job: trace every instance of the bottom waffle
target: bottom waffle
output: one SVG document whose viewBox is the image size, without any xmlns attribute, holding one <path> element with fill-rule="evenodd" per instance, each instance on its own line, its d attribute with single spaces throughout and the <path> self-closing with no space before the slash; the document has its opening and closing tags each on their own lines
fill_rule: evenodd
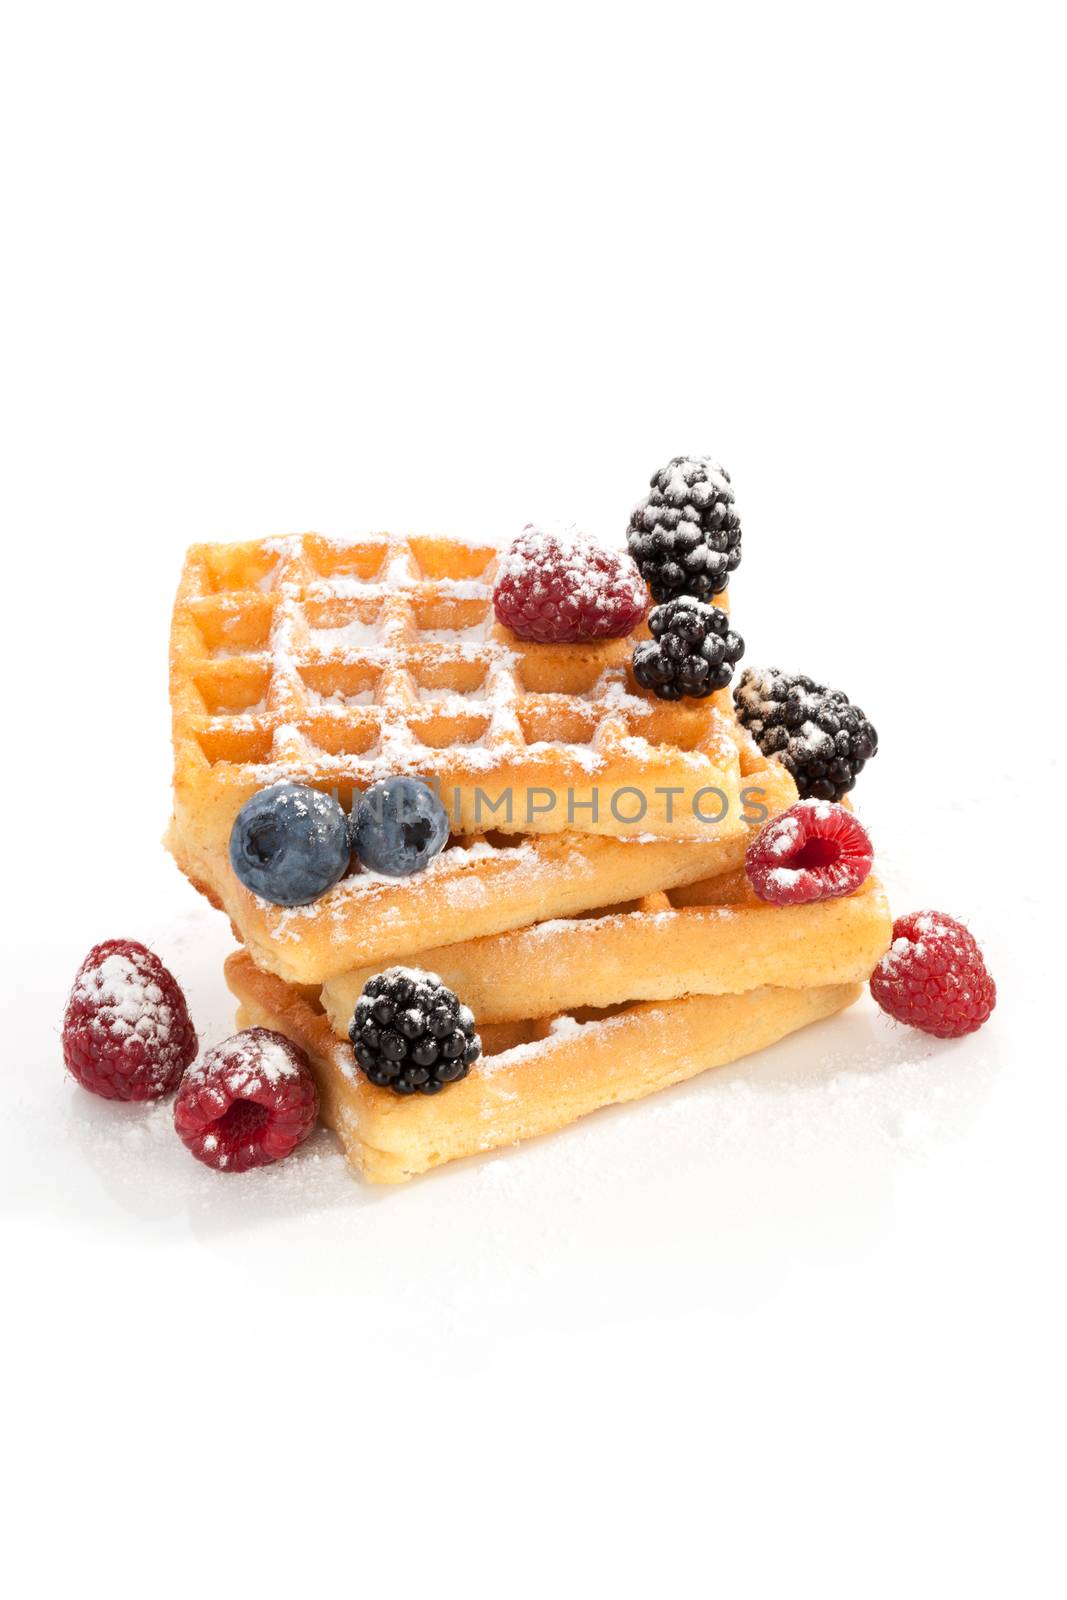
<svg viewBox="0 0 1067 1600">
<path fill-rule="evenodd" d="M 627 1006 L 604 1015 L 489 1025 L 483 1031 L 484 1054 L 466 1078 L 437 1096 L 400 1098 L 371 1084 L 357 1071 L 350 1046 L 335 1036 L 314 988 L 297 987 L 259 969 L 243 950 L 226 962 L 226 981 L 239 1002 L 238 1026 L 263 1025 L 285 1034 L 308 1054 L 320 1089 L 322 1120 L 339 1134 L 349 1162 L 369 1181 L 397 1184 L 444 1163 L 559 1129 L 601 1107 L 636 1099 L 763 1049 L 791 1032 L 842 1010 L 862 994 L 860 983 L 797 989 L 762 987 L 743 994 L 703 995 Z"/>
</svg>

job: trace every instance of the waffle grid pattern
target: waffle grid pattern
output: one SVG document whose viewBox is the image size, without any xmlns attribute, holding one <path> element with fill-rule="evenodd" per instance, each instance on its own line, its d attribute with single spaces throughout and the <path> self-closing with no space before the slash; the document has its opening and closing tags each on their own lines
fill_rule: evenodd
<svg viewBox="0 0 1067 1600">
<path fill-rule="evenodd" d="M 171 681 L 175 766 L 170 848 L 190 879 L 228 913 L 245 948 L 227 961 L 227 979 L 241 1006 L 237 1024 L 274 1026 L 307 1050 L 319 1083 L 324 1121 L 339 1132 L 350 1162 L 374 1182 L 401 1182 L 444 1162 L 558 1129 L 599 1107 L 638 1098 L 745 1055 L 851 1004 L 890 934 L 889 912 L 878 883 L 847 901 L 787 910 L 754 904 L 742 868 L 756 804 L 773 816 L 797 798 L 789 773 L 763 756 L 735 718 L 728 692 L 696 704 L 661 703 L 636 686 L 629 664 L 634 638 L 575 645 L 527 645 L 496 624 L 491 603 L 497 551 L 458 540 L 380 535 L 340 542 L 313 535 L 192 548 L 186 561 L 171 628 Z M 311 905 L 287 909 L 261 902 L 236 880 L 226 850 L 234 815 L 252 793 L 283 778 L 336 791 L 344 805 L 380 776 L 401 771 L 437 781 L 453 818 L 453 838 L 425 872 L 401 881 L 356 871 Z M 431 957 L 478 1016 L 486 1051 L 469 1076 L 440 1096 L 399 1099 L 359 1075 L 344 1036 L 356 991 L 371 969 Z M 581 802 L 613 785 L 649 794 L 670 788 L 680 823 L 662 801 L 633 822 L 591 813 Z M 554 814 L 537 820 L 479 816 L 477 801 L 538 786 L 558 797 Z M 687 809 L 698 790 L 715 788 L 729 804 L 722 827 Z M 557 802 L 569 790 L 577 812 Z"/>
<path fill-rule="evenodd" d="M 386 773 L 409 772 L 438 782 L 458 831 L 502 826 L 501 814 L 490 809 L 508 787 L 521 814 L 524 788 L 573 791 L 576 806 L 510 818 L 521 831 L 694 833 L 698 828 L 682 802 L 675 826 L 655 809 L 629 823 L 601 805 L 595 818 L 583 804 L 592 785 L 632 785 L 652 795 L 656 784 L 680 784 L 687 795 L 710 785 L 735 798 L 739 774 L 725 697 L 686 707 L 657 701 L 637 687 L 628 671 L 633 639 L 558 646 L 524 644 L 494 622 L 491 597 L 496 551 L 450 539 L 379 536 L 342 543 L 308 535 L 237 545 L 202 545 L 190 550 L 175 611 L 171 655 L 177 783 L 209 780 L 241 797 L 282 777 L 338 789 L 343 802 Z"/>
</svg>

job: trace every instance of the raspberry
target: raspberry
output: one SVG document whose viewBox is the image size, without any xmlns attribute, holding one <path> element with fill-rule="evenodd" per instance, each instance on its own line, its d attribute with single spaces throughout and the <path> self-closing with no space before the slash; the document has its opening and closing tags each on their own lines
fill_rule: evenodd
<svg viewBox="0 0 1067 1600">
<path fill-rule="evenodd" d="M 633 560 L 624 553 L 597 546 L 572 530 L 544 532 L 529 524 L 502 556 L 493 595 L 496 618 L 521 639 L 538 642 L 569 642 L 624 637 L 645 617 L 650 597 Z"/>
<path fill-rule="evenodd" d="M 873 851 L 869 835 L 851 812 L 841 806 L 827 801 L 804 799 L 766 824 L 746 852 L 746 873 L 757 897 L 779 906 L 796 905 L 849 895 L 865 881 L 872 867 Z"/>
<path fill-rule="evenodd" d="M 173 976 L 153 952 L 134 940 L 110 940 L 95 947 L 84 960 L 74 980 L 64 1016 L 62 1041 L 65 1066 L 83 1088 L 111 1100 L 140 1101 L 156 1098 L 174 1090 L 197 1051 L 197 1039 L 182 991 Z"/>
<path fill-rule="evenodd" d="M 996 1004 L 996 988 L 975 938 L 964 925 L 943 913 L 925 910 L 895 920 L 892 943 L 869 980 L 873 998 L 891 1017 L 943 1039 L 963 1036 L 980 1028 L 988 1019 Z"/>
<path fill-rule="evenodd" d="M 314 1127 L 319 1106 L 316 1085 L 305 1054 L 282 1034 L 255 1026 L 229 1038 L 211 1050 L 185 1074 L 174 1107 L 175 1130 L 191 1153 L 206 1165 L 225 1172 L 241 1172 L 286 1158 Z"/>
</svg>

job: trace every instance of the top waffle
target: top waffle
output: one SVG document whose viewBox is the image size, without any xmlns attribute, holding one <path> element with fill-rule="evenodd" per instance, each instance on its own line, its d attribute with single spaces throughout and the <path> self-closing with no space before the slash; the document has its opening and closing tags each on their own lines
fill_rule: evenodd
<svg viewBox="0 0 1067 1600">
<path fill-rule="evenodd" d="M 437 783 L 457 834 L 505 828 L 509 833 L 579 833 L 707 839 L 715 818 L 720 832 L 742 830 L 741 772 L 725 693 L 686 706 L 659 701 L 637 685 L 629 669 L 633 639 L 558 645 L 524 643 L 496 624 L 491 607 L 496 551 L 454 539 L 371 536 L 343 542 L 307 535 L 240 544 L 193 546 L 188 555 L 174 611 L 171 647 L 176 819 L 195 819 L 197 833 L 222 849 L 237 811 L 252 793 L 282 779 L 337 790 L 343 804 L 382 776 L 403 772 Z"/>
</svg>

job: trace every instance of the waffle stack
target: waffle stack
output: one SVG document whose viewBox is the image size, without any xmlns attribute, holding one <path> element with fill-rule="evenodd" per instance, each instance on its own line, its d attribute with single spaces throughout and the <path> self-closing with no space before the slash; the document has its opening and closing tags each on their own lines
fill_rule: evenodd
<svg viewBox="0 0 1067 1600">
<path fill-rule="evenodd" d="M 741 868 L 754 825 L 796 801 L 794 782 L 777 762 L 765 760 L 735 719 L 728 690 L 702 701 L 664 703 L 637 686 L 629 667 L 635 638 L 576 644 L 525 644 L 493 619 L 494 550 L 454 539 L 375 536 L 343 542 L 308 536 L 191 549 L 172 621 L 171 680 L 175 766 L 170 848 L 190 880 L 228 914 L 243 947 L 226 964 L 242 1023 L 275 1027 L 305 1048 L 318 1078 L 324 1119 L 339 1133 L 351 1163 L 371 1181 L 400 1182 L 441 1163 L 560 1127 L 603 1105 L 638 1097 L 758 1049 L 852 1002 L 889 941 L 889 912 L 876 879 L 846 899 L 784 909 L 754 900 Z M 356 871 L 311 904 L 288 909 L 261 901 L 236 879 L 228 858 L 229 833 L 239 809 L 256 792 L 284 779 L 332 791 L 348 811 L 354 795 L 393 773 L 416 776 L 436 785 L 455 831 L 425 871 L 400 879 Z M 474 1012 L 484 1052 L 467 1077 L 434 1096 L 398 1096 L 369 1082 L 357 1069 L 346 1030 L 366 979 L 396 964 L 434 971 Z"/>
</svg>

